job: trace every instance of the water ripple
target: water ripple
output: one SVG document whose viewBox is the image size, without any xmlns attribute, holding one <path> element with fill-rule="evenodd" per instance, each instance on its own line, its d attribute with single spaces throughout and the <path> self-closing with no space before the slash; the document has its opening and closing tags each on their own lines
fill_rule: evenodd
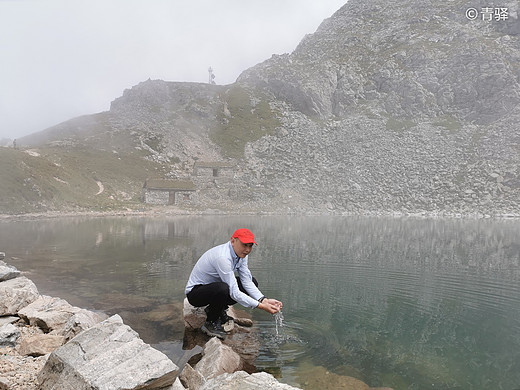
<svg viewBox="0 0 520 390">
<path fill-rule="evenodd" d="M 270 321 L 265 320 L 256 322 L 260 331 L 260 336 L 262 340 L 260 354 L 257 360 L 257 364 L 261 367 L 275 366 L 282 367 L 292 362 L 296 361 L 305 354 L 305 343 L 298 335 L 298 330 L 302 327 L 298 323 L 283 321 L 283 325 L 279 323 L 277 328 L 276 318 L 273 315 L 273 319 Z"/>
</svg>

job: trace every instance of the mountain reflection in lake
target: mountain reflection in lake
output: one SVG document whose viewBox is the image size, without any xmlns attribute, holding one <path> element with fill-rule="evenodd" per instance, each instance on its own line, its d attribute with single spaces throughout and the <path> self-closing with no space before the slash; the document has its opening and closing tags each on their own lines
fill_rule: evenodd
<svg viewBox="0 0 520 390">
<path fill-rule="evenodd" d="M 257 236 L 259 244 L 250 256 L 250 266 L 263 292 L 284 302 L 284 341 L 271 343 L 276 332 L 274 319 L 265 312 L 252 311 L 263 341 L 257 367 L 277 374 L 280 381 L 306 388 L 305 372 L 328 372 L 337 380 L 342 374 L 359 378 L 373 387 L 386 386 L 396 389 L 514 389 L 520 385 L 520 221 L 407 219 L 335 217 L 275 217 L 181 216 L 169 218 L 66 218 L 30 221 L 0 221 L 0 250 L 6 253 L 6 261 L 26 273 L 38 286 L 40 293 L 63 298 L 77 306 L 118 314 L 148 342 L 172 356 L 181 355 L 183 333 L 182 306 L 185 284 L 194 263 L 205 250 L 228 239 L 237 227 L 250 227 Z"/>
</svg>

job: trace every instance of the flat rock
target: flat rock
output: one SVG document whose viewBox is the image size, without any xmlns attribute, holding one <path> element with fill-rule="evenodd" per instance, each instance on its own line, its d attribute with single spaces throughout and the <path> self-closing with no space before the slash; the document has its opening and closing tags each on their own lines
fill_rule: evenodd
<svg viewBox="0 0 520 390">
<path fill-rule="evenodd" d="M 15 316 L 6 316 L 4 317 L 0 317 L 0 327 L 6 324 L 12 324 L 18 321 L 19 319 L 19 317 Z"/>
<path fill-rule="evenodd" d="M 73 306 L 63 299 L 46 296 L 42 296 L 19 311 L 18 314 L 25 322 L 33 326 L 38 326 L 47 333 L 51 331 L 54 331 L 58 333 L 64 330 L 66 324 L 73 315 L 81 311 L 81 309 Z"/>
<path fill-rule="evenodd" d="M 296 377 L 299 383 L 305 383 L 307 388 L 318 389 L 338 389 L 361 390 L 376 390 L 370 388 L 366 383 L 354 377 L 339 375 L 329 371 L 324 367 L 321 366 L 301 365 Z"/>
<path fill-rule="evenodd" d="M 13 279 L 20 276 L 20 271 L 14 267 L 9 265 L 2 261 L 0 261 L 0 277 L 0 282 L 8 280 Z M 0 260 L 3 258 L 0 255 Z"/>
<path fill-rule="evenodd" d="M 16 278 L 1 282 L 0 283 L 0 316 L 15 315 L 22 309 L 38 299 L 39 295 L 38 291 L 34 283 L 26 277 L 21 276 Z"/>
<path fill-rule="evenodd" d="M 186 328 L 195 330 L 196 329 L 200 329 L 204 323 L 206 319 L 206 314 L 203 307 L 193 307 L 185 297 L 184 302 L 183 310 L 184 322 Z"/>
<path fill-rule="evenodd" d="M 139 338 L 138 334 L 122 322 L 120 315 L 114 315 L 106 320 L 93 326 L 79 334 L 57 350 L 51 353 L 44 367 L 38 375 L 41 390 L 55 390 L 100 389 L 98 390 L 121 389 L 129 390 L 136 389 L 144 390 L 159 389 L 172 386 L 179 368 L 165 355 L 146 344 Z"/>
<path fill-rule="evenodd" d="M 53 352 L 54 351 L 65 343 L 66 339 L 62 336 L 47 334 L 38 334 L 22 338 L 20 345 L 19 353 L 26 356 L 32 356 L 34 357 L 43 356 Z"/>
<path fill-rule="evenodd" d="M 237 389 L 244 390 L 263 390 L 267 389 L 274 390 L 298 390 L 298 388 L 278 382 L 273 376 L 265 372 L 257 373 L 250 375 L 243 371 L 238 371 L 232 374 L 226 373 L 212 379 L 204 384 L 199 390 L 233 390 Z"/>
<path fill-rule="evenodd" d="M 253 322 L 250 316 L 248 313 L 242 310 L 237 310 L 232 306 L 228 308 L 227 313 L 230 317 L 234 318 L 234 322 L 238 325 L 246 327 L 251 327 L 253 326 Z"/>
</svg>

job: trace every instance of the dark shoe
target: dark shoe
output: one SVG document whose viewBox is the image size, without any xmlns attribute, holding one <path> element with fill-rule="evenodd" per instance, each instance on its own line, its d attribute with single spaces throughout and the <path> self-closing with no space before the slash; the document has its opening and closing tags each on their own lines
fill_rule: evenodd
<svg viewBox="0 0 520 390">
<path fill-rule="evenodd" d="M 215 321 L 206 321 L 202 327 L 201 328 L 202 331 L 206 334 L 211 337 L 216 337 L 220 339 L 224 339 L 227 333 L 225 331 L 219 318 Z"/>
<path fill-rule="evenodd" d="M 231 318 L 232 321 L 232 318 L 227 315 L 226 312 L 228 308 L 228 306 L 224 306 L 226 307 L 221 311 L 217 320 L 220 320 L 221 324 L 223 324 L 227 323 Z M 206 306 L 204 310 L 206 314 L 206 318 L 210 316 L 209 306 Z"/>
<path fill-rule="evenodd" d="M 228 316 L 226 310 L 225 310 L 221 312 L 220 317 L 219 317 L 222 324 L 224 324 L 228 322 L 229 321 L 234 321 L 234 318 Z"/>
</svg>

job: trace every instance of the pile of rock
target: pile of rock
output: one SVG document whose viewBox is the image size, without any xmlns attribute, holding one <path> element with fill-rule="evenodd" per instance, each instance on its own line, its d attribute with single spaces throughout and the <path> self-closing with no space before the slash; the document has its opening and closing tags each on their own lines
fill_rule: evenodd
<svg viewBox="0 0 520 390">
<path fill-rule="evenodd" d="M 161 389 L 166 390 L 199 389 L 203 390 L 244 388 L 251 389 L 297 389 L 291 386 L 280 383 L 268 373 L 249 373 L 243 370 L 252 366 L 255 337 L 238 325 L 228 343 L 213 338 L 206 342 L 201 355 L 195 356 L 186 364 L 179 367 L 165 355 L 142 341 L 137 333 L 124 323 L 119 315 L 109 317 L 105 314 L 74 307 L 62 299 L 40 295 L 33 282 L 20 274 L 17 269 L 0 261 L 0 390 L 13 389 L 71 389 L 87 388 L 108 389 Z M 197 309 L 185 305 L 185 319 L 188 332 L 197 321 Z M 233 342 L 237 350 L 233 350 Z"/>
</svg>

